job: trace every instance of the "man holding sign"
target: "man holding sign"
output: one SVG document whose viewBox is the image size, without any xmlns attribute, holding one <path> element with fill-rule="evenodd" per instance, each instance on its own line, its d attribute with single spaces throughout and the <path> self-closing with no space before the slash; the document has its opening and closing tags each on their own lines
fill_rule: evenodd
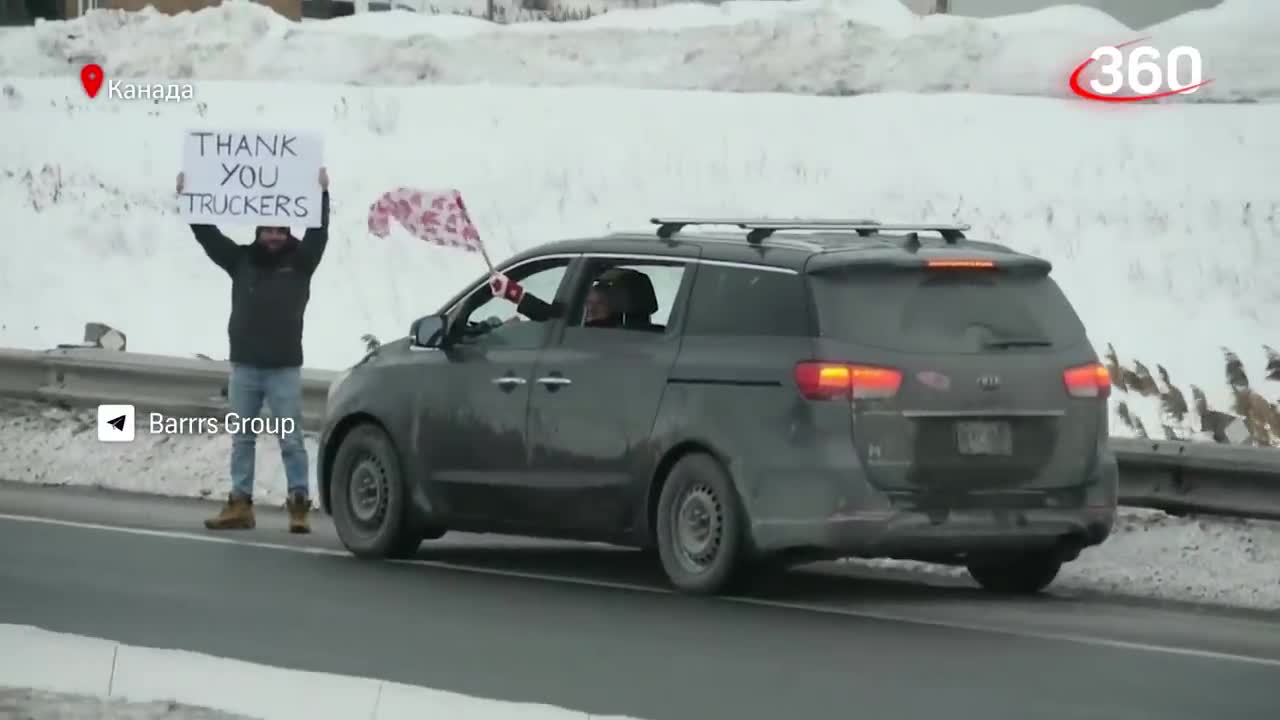
<svg viewBox="0 0 1280 720">
<path fill-rule="evenodd" d="M 321 166 L 313 177 L 321 199 L 316 225 L 307 229 L 301 242 L 280 222 L 256 226 L 253 244 L 238 245 L 212 224 L 191 223 L 192 232 L 208 257 L 231 277 L 232 297 L 228 331 L 232 369 L 229 385 L 230 411 L 241 418 L 258 418 L 264 405 L 269 405 L 273 416 L 281 420 L 279 443 L 287 480 L 290 532 L 309 533 L 309 496 L 308 457 L 302 430 L 302 337 L 305 311 L 310 295 L 310 282 L 327 245 L 330 206 L 328 172 Z M 256 434 L 245 430 L 234 434 L 230 464 L 231 488 L 228 501 L 218 515 L 204 522 L 208 529 L 250 529 L 256 526 L 253 505 Z M 189 198 L 186 172 L 177 177 L 178 195 Z M 310 188 L 299 188 L 295 198 L 310 192 Z M 234 216 L 233 221 L 244 222 L 244 214 Z"/>
</svg>

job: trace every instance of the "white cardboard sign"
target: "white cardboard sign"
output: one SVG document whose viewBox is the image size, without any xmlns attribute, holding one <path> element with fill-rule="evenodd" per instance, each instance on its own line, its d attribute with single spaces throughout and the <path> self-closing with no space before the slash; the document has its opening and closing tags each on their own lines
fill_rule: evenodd
<svg viewBox="0 0 1280 720">
<path fill-rule="evenodd" d="M 198 129 L 185 132 L 183 144 L 183 189 L 179 199 L 179 213 L 187 223 L 194 223 L 320 227 L 321 223 L 321 192 L 318 173 L 323 164 L 323 138 L 315 133 L 265 129 Z"/>
</svg>

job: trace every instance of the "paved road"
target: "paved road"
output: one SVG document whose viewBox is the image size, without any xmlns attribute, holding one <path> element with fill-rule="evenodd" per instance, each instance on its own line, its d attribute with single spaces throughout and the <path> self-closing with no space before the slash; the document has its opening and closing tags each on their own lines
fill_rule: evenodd
<svg viewBox="0 0 1280 720">
<path fill-rule="evenodd" d="M 616 713 L 653 720 L 875 718 L 979 717 L 984 719 L 1271 720 L 1280 705 L 1280 618 L 1128 605 L 1067 598 L 1003 600 L 964 588 L 799 573 L 746 599 L 709 601 L 664 593 L 657 571 L 637 553 L 573 544 L 468 536 L 428 543 L 414 563 L 365 563 L 345 556 L 326 523 L 304 539 L 286 535 L 282 515 L 264 509 L 256 532 L 210 535 L 199 529 L 209 503 L 0 484 L 0 514 L 46 520 L 0 518 L 0 621 L 103 637 L 131 644 L 187 649 L 294 668 L 370 676 L 507 700 L 544 702 L 594 713 Z"/>
</svg>

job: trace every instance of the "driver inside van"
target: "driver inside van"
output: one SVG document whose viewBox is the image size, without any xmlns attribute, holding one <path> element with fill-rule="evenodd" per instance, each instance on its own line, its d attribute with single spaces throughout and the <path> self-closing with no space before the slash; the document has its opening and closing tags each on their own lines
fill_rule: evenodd
<svg viewBox="0 0 1280 720">
<path fill-rule="evenodd" d="M 606 287 L 598 279 L 596 284 L 590 289 L 584 302 L 583 327 L 617 327 L 616 315 L 613 311 Z"/>
</svg>

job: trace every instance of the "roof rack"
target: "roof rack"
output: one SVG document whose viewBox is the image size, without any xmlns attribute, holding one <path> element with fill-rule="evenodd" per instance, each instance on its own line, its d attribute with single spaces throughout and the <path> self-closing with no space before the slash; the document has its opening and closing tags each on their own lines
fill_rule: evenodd
<svg viewBox="0 0 1280 720">
<path fill-rule="evenodd" d="M 938 232 L 948 244 L 954 244 L 965 237 L 963 232 L 972 228 L 967 224 L 923 223 L 900 223 L 886 224 L 870 219 L 797 219 L 653 217 L 651 223 L 659 226 L 657 233 L 659 238 L 668 239 L 688 225 L 731 225 L 748 230 L 747 239 L 749 243 L 758 243 L 780 230 L 805 230 L 854 231 L 863 237 L 883 232 L 915 232 L 927 231 Z"/>
</svg>

